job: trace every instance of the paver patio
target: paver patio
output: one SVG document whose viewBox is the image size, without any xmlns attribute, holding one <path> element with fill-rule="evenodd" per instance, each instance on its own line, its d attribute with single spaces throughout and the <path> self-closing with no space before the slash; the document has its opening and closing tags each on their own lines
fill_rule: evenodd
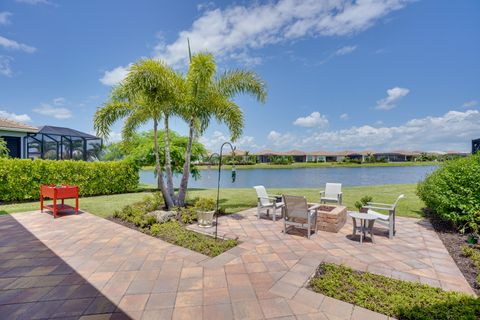
<svg viewBox="0 0 480 320">
<path fill-rule="evenodd" d="M 36 212 L 0 216 L 0 314 L 9 318 L 60 318 L 111 319 L 123 318 L 146 319 L 262 319 L 266 318 L 299 319 L 385 319 L 388 317 L 313 292 L 303 287 L 321 261 L 340 262 L 359 270 L 364 270 L 406 280 L 423 282 L 446 289 L 473 293 L 458 268 L 429 224 L 416 219 L 398 218 L 396 237 L 392 241 L 381 235 L 378 228 L 375 244 L 367 242 L 361 245 L 351 237 L 351 221 L 337 234 L 320 232 L 309 240 L 301 236 L 282 233 L 283 221 L 256 220 L 254 208 L 237 214 L 219 218 L 219 234 L 238 237 L 242 241 L 240 245 L 213 259 L 149 236 L 85 212 L 79 215 L 64 216 L 55 220 L 48 214 Z"/>
</svg>

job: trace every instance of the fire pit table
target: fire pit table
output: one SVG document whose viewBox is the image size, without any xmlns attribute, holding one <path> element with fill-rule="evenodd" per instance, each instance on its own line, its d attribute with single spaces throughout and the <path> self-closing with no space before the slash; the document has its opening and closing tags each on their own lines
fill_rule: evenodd
<svg viewBox="0 0 480 320">
<path fill-rule="evenodd" d="M 67 211 L 74 210 L 76 215 L 78 212 L 78 193 L 79 189 L 78 186 L 60 185 L 53 186 L 51 185 L 40 185 L 40 200 L 41 212 L 43 212 L 43 209 L 47 209 L 53 212 L 54 219 L 58 216 L 58 211 Z M 69 198 L 75 198 L 75 209 L 71 206 L 64 204 L 64 200 Z M 48 198 L 53 199 L 53 205 L 44 205 L 44 198 Z M 61 200 L 61 204 L 57 204 L 57 200 Z"/>
<path fill-rule="evenodd" d="M 321 204 L 317 210 L 317 226 L 318 230 L 336 233 L 344 226 L 346 222 L 347 212 L 347 207 L 339 205 L 331 205 Z"/>
</svg>

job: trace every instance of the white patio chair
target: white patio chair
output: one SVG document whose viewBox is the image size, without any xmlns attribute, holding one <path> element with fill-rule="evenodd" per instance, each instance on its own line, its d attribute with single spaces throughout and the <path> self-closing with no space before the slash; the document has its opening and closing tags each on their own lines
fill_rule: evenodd
<svg viewBox="0 0 480 320">
<path fill-rule="evenodd" d="M 307 201 L 305 197 L 299 196 L 292 196 L 284 195 L 283 198 L 285 202 L 285 206 L 284 211 L 285 214 L 284 219 L 284 235 L 287 231 L 287 226 L 290 226 L 307 229 L 307 237 L 310 238 L 312 227 L 317 233 L 317 210 L 320 206 L 320 204 L 316 204 L 310 207 L 308 207 Z"/>
<path fill-rule="evenodd" d="M 277 199 L 282 197 L 278 195 L 269 196 L 264 186 L 254 186 L 255 191 L 256 190 L 258 202 L 257 203 L 257 218 L 260 219 L 261 211 L 266 211 L 267 216 L 269 216 L 270 209 L 273 211 L 272 216 L 273 221 L 276 222 L 276 214 L 278 209 L 282 210 L 281 211 L 281 217 L 283 212 L 284 202 L 277 202 Z"/>
<path fill-rule="evenodd" d="M 341 187 L 342 189 L 342 184 L 338 183 L 326 183 L 326 185 L 325 190 L 320 191 L 320 203 L 333 202 L 335 202 L 340 205 L 342 204 L 342 194 Z"/>
<path fill-rule="evenodd" d="M 395 211 L 398 203 L 401 199 L 405 198 L 405 194 L 400 194 L 396 200 L 393 204 L 386 204 L 382 203 L 368 202 L 366 206 L 362 207 L 368 210 L 367 213 L 375 215 L 377 218 L 378 223 L 383 224 L 388 226 L 389 230 L 389 238 L 392 239 L 396 232 L 395 227 Z M 374 210 L 388 211 L 388 214 L 383 214 Z"/>
</svg>

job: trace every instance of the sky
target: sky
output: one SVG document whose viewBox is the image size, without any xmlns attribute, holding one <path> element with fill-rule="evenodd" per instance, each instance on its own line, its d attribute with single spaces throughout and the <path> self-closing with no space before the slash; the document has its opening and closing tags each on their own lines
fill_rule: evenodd
<svg viewBox="0 0 480 320">
<path fill-rule="evenodd" d="M 131 63 L 146 57 L 162 59 L 179 71 L 185 72 L 188 58 L 187 41 L 189 37 L 193 52 L 209 51 L 214 54 L 220 72 L 234 67 L 256 71 L 268 85 L 267 103 L 262 104 L 248 96 L 237 96 L 234 101 L 243 109 L 245 117 L 244 135 L 234 142 L 238 149 L 253 151 L 267 148 L 279 150 L 377 150 L 470 151 L 471 139 L 480 137 L 480 1 L 476 0 L 356 0 L 209 1 L 105 0 L 0 0 L 0 116 L 38 126 L 45 125 L 66 126 L 93 134 L 93 114 L 108 99 L 111 88 L 123 79 Z M 225 125 L 213 122 L 201 140 L 210 150 L 217 150 L 221 143 L 231 138 Z M 181 134 L 187 135 L 186 125 L 179 119 L 173 119 L 171 126 Z M 121 120 L 112 128 L 111 141 L 120 140 Z"/>
</svg>

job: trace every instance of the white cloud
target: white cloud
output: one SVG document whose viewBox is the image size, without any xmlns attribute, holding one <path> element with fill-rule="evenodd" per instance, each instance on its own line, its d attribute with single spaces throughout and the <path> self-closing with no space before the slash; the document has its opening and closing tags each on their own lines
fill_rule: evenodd
<svg viewBox="0 0 480 320">
<path fill-rule="evenodd" d="M 46 4 L 50 5 L 53 3 L 47 0 L 14 0 L 19 3 L 23 3 L 33 5 L 42 4 Z"/>
<path fill-rule="evenodd" d="M 342 120 L 347 120 L 349 119 L 349 115 L 346 113 L 342 113 L 344 114 L 341 114 L 339 118 Z"/>
<path fill-rule="evenodd" d="M 267 139 L 273 146 L 277 147 L 284 148 L 288 146 L 296 145 L 295 141 L 296 139 L 297 138 L 293 135 L 289 133 L 282 134 L 282 133 L 273 130 L 267 135 Z"/>
<path fill-rule="evenodd" d="M 321 113 L 316 111 L 314 112 L 313 112 L 309 115 L 305 117 L 300 117 L 296 119 L 293 123 L 295 125 L 303 127 L 324 127 L 328 125 L 328 120 L 325 115 L 319 114 Z"/>
<path fill-rule="evenodd" d="M 43 103 L 38 107 L 33 109 L 33 111 L 39 114 L 46 116 L 52 117 L 60 120 L 67 119 L 72 117 L 72 112 L 68 109 L 64 107 L 59 107 L 53 106 L 50 104 Z"/>
<path fill-rule="evenodd" d="M 13 59 L 13 58 L 6 56 L 4 56 L 0 55 L 0 75 L 6 76 L 7 77 L 11 77 L 13 73 L 12 69 L 11 68 L 11 64 L 10 64 Z"/>
<path fill-rule="evenodd" d="M 11 13 L 7 11 L 3 12 L 0 12 L 0 25 L 6 25 L 10 23 L 10 18 L 12 15 L 12 13 Z"/>
<path fill-rule="evenodd" d="M 409 94 L 410 90 L 406 88 L 396 87 L 392 88 L 387 90 L 387 97 L 382 99 L 378 100 L 375 108 L 379 110 L 389 110 L 395 108 L 398 101 L 404 97 Z"/>
<path fill-rule="evenodd" d="M 336 56 L 341 56 L 352 53 L 354 51 L 358 48 L 357 47 L 356 45 L 352 46 L 345 46 L 341 48 L 334 52 Z"/>
<path fill-rule="evenodd" d="M 470 101 L 466 101 L 463 105 L 463 107 L 468 108 L 474 107 L 478 105 L 479 102 L 476 100 L 468 100 Z"/>
<path fill-rule="evenodd" d="M 31 120 L 30 116 L 26 114 L 18 114 L 7 112 L 9 111 L 0 110 L 0 118 L 4 118 L 20 122 L 30 122 Z"/>
<path fill-rule="evenodd" d="M 57 97 L 59 98 L 54 98 L 52 101 L 55 106 L 61 106 L 65 105 L 66 101 L 66 99 L 62 97 Z"/>
<path fill-rule="evenodd" d="M 102 84 L 109 86 L 117 85 L 118 84 L 125 78 L 128 73 L 129 69 L 128 71 L 129 66 L 125 67 L 121 66 L 109 71 L 105 72 L 102 78 L 99 79 Z"/>
<path fill-rule="evenodd" d="M 224 9 L 207 9 L 192 25 L 188 30 L 181 31 L 175 41 L 168 44 L 162 41 L 155 48 L 156 56 L 164 59 L 172 65 L 187 61 L 187 38 L 190 39 L 192 49 L 197 52 L 207 50 L 220 57 L 230 55 L 236 52 L 246 52 L 272 44 L 296 39 L 308 36 L 340 36 L 353 34 L 364 30 L 370 27 L 379 19 L 385 16 L 392 11 L 400 9 L 405 6 L 408 0 L 373 0 L 365 1 L 335 0 L 329 1 L 307 0 L 282 0 L 263 4 L 256 3 L 248 6 L 237 5 L 228 7 Z"/>
<path fill-rule="evenodd" d="M 480 112 L 477 110 L 469 110 L 464 112 L 454 111 L 450 111 L 441 116 L 436 117 L 432 116 L 417 119 L 413 119 L 399 126 L 385 127 L 376 127 L 369 125 L 360 126 L 336 131 L 319 132 L 302 139 L 301 145 L 312 149 L 319 148 L 336 150 L 341 149 L 363 149 L 390 150 L 398 149 L 423 150 L 468 150 L 471 139 L 478 137 L 478 123 L 480 123 Z"/>
<path fill-rule="evenodd" d="M 214 131 L 211 137 L 204 136 L 200 137 L 199 141 L 209 150 L 217 152 L 221 145 L 226 141 L 230 141 L 230 137 L 222 132 L 218 131 Z M 232 144 L 238 149 L 246 149 L 247 151 L 258 148 L 258 147 L 255 143 L 254 137 L 250 136 L 242 136 L 236 141 Z"/>
<path fill-rule="evenodd" d="M 0 46 L 1 46 L 7 49 L 14 50 L 20 50 L 28 53 L 32 53 L 36 51 L 36 48 L 25 44 L 20 43 L 14 40 L 8 39 L 2 36 L 0 36 Z"/>
</svg>

